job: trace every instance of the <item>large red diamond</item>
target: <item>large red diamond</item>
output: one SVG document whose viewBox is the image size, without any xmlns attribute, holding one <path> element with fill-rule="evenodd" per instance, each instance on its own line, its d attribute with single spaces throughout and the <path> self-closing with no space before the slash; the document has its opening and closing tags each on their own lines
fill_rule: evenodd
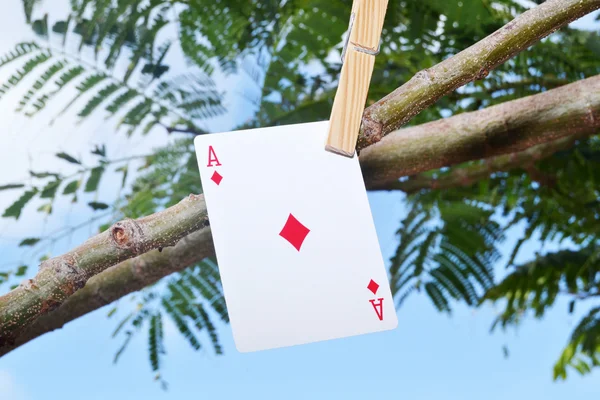
<svg viewBox="0 0 600 400">
<path fill-rule="evenodd" d="M 379 286 L 375 281 L 371 279 L 367 287 L 373 294 L 376 294 L 378 290 Z"/>
<path fill-rule="evenodd" d="M 291 244 L 292 244 L 299 252 L 304 241 L 310 230 L 301 223 L 291 214 L 290 214 L 282 230 L 279 235 L 285 239 Z"/>
<path fill-rule="evenodd" d="M 212 180 L 218 185 L 220 184 L 223 178 L 217 171 L 215 171 L 212 176 L 211 179 Z"/>
</svg>

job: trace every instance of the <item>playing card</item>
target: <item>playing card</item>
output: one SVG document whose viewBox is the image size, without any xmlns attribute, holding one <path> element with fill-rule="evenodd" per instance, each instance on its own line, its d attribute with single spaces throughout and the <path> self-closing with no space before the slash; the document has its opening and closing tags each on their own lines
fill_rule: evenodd
<svg viewBox="0 0 600 400">
<path fill-rule="evenodd" d="M 380 250 L 357 157 L 349 158 L 324 151 L 328 123 L 321 122 L 197 136 L 195 143 L 205 197 L 227 306 L 236 346 L 242 352 L 262 350 L 393 329 L 398 325 L 386 271 Z"/>
</svg>

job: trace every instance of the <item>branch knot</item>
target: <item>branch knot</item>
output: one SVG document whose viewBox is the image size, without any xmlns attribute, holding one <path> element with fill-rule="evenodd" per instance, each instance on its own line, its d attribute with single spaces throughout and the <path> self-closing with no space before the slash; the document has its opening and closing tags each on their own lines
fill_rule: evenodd
<svg viewBox="0 0 600 400">
<path fill-rule="evenodd" d="M 144 233 L 140 226 L 135 220 L 128 219 L 115 223 L 110 230 L 110 235 L 113 241 L 118 248 L 133 251 L 136 255 L 143 251 L 144 237 Z"/>
</svg>

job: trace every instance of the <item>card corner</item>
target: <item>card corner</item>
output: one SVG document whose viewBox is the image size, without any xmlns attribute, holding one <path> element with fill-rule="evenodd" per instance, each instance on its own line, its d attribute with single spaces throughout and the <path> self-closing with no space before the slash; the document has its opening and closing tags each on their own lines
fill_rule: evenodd
<svg viewBox="0 0 600 400">
<path fill-rule="evenodd" d="M 245 344 L 239 343 L 239 341 L 234 338 L 234 343 L 237 351 L 242 354 L 254 352 L 255 350 L 252 349 L 247 347 Z"/>
</svg>

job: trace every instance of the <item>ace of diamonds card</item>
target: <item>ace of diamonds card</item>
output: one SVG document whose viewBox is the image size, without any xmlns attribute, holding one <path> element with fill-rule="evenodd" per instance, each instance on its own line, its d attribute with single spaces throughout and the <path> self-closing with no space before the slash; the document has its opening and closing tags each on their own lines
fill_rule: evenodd
<svg viewBox="0 0 600 400">
<path fill-rule="evenodd" d="M 387 276 L 379 246 L 357 157 L 347 158 L 324 150 L 328 121 L 197 136 L 195 145 L 214 243 L 236 347 L 242 352 L 263 350 L 393 329 L 398 325 Z"/>
</svg>

